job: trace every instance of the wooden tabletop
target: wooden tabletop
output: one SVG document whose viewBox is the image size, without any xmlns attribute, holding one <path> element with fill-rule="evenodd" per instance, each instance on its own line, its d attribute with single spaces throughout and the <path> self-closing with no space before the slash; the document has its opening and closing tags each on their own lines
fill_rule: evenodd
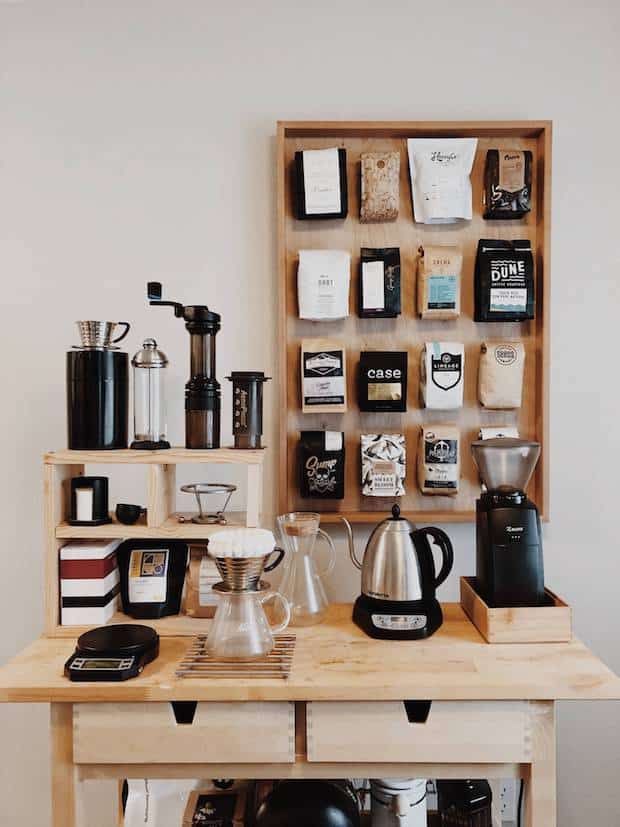
<svg viewBox="0 0 620 827">
<path fill-rule="evenodd" d="M 579 641 L 561 644 L 486 644 L 457 603 L 444 605 L 445 625 L 431 638 L 424 641 L 373 641 L 351 622 L 351 605 L 333 605 L 326 620 L 318 626 L 296 629 L 297 641 L 290 679 L 179 679 L 173 674 L 192 639 L 172 637 L 162 638 L 160 655 L 138 678 L 122 683 L 72 683 L 63 676 L 63 665 L 74 649 L 72 640 L 45 638 L 37 640 L 0 670 L 0 701 L 21 702 L 79 702 L 196 700 L 201 701 L 294 700 L 360 700 L 371 701 L 416 699 L 449 700 L 499 700 L 620 699 L 620 680 Z"/>
</svg>

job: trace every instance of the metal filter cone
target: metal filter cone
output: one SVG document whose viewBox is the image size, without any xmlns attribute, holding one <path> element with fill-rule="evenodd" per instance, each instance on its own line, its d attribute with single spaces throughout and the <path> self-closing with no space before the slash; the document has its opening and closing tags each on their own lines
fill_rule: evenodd
<svg viewBox="0 0 620 827">
<path fill-rule="evenodd" d="M 497 438 L 486 440 L 479 440 L 472 443 L 472 454 L 482 479 L 488 490 L 513 490 L 524 491 L 531 477 L 540 454 L 540 446 L 538 442 L 509 438 Z"/>
<path fill-rule="evenodd" d="M 270 554 L 254 557 L 226 557 L 214 558 L 218 571 L 227 590 L 233 591 L 260 590 L 260 579 Z"/>
</svg>

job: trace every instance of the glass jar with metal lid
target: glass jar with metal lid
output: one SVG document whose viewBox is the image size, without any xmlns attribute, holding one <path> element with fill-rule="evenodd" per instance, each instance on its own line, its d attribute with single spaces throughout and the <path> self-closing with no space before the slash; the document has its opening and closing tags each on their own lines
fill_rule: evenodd
<svg viewBox="0 0 620 827">
<path fill-rule="evenodd" d="M 157 342 L 151 338 L 146 338 L 143 343 L 142 349 L 135 354 L 132 359 L 134 386 L 134 440 L 130 447 L 134 449 L 153 450 L 170 448 L 170 444 L 167 440 L 166 403 L 166 369 L 169 363 L 167 357 L 157 346 Z"/>
</svg>

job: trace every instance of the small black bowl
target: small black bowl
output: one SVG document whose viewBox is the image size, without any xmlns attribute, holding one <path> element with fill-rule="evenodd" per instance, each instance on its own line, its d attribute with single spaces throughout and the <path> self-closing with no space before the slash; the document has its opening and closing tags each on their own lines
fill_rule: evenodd
<svg viewBox="0 0 620 827">
<path fill-rule="evenodd" d="M 128 525 L 132 525 L 136 523 L 140 517 L 146 510 L 139 505 L 122 503 L 117 504 L 115 513 L 118 521 L 123 524 Z"/>
</svg>

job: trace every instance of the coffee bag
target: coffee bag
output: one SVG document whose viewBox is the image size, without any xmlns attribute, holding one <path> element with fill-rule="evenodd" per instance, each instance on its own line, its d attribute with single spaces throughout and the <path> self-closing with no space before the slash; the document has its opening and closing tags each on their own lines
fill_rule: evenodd
<svg viewBox="0 0 620 827">
<path fill-rule="evenodd" d="M 362 485 L 362 494 L 366 496 L 387 497 L 403 496 L 405 492 L 404 484 L 406 473 L 406 447 L 404 434 L 362 434 L 361 439 Z"/>
<path fill-rule="evenodd" d="M 302 408 L 303 413 L 341 413 L 347 411 L 346 384 L 346 355 L 344 347 L 334 340 L 324 339 L 307 339 L 302 341 L 301 352 Z"/>
<path fill-rule="evenodd" d="M 426 342 L 421 354 L 420 391 L 422 405 L 428 409 L 441 410 L 452 410 L 462 407 L 463 403 L 465 355 L 463 344 L 456 342 Z"/>
<path fill-rule="evenodd" d="M 478 140 L 474 138 L 412 138 L 407 140 L 415 221 L 428 224 L 443 223 L 451 223 L 461 219 L 472 219 L 472 192 L 470 178 Z"/>
<path fill-rule="evenodd" d="M 213 617 L 217 606 L 217 593 L 212 590 L 213 585 L 222 579 L 213 558 L 208 555 L 206 545 L 190 544 L 189 566 L 186 578 L 185 611 L 187 615 L 194 617 Z"/>
<path fill-rule="evenodd" d="M 479 439 L 481 440 L 501 438 L 519 438 L 519 434 L 517 428 L 510 426 L 490 426 L 486 427 L 481 427 L 479 431 Z"/>
<path fill-rule="evenodd" d="M 461 275 L 463 256 L 458 247 L 445 245 L 446 246 L 428 246 L 419 248 L 417 290 L 418 312 L 421 318 L 445 320 L 457 318 L 460 312 Z"/>
<path fill-rule="evenodd" d="M 532 169 L 532 153 L 529 151 L 492 149 L 487 151 L 484 180 L 484 195 L 483 202 L 485 219 L 516 219 L 525 216 L 531 209 Z"/>
<path fill-rule="evenodd" d="M 358 400 L 360 410 L 365 412 L 374 411 L 383 411 L 404 412 L 407 408 L 407 375 L 408 355 L 406 351 L 361 351 L 358 372 Z"/>
<path fill-rule="evenodd" d="M 478 378 L 478 394 L 480 403 L 485 407 L 495 409 L 515 409 L 521 407 L 525 357 L 525 350 L 523 342 L 482 342 L 481 347 Z"/>
<path fill-rule="evenodd" d="M 300 318 L 316 321 L 331 321 L 348 317 L 349 311 L 350 263 L 351 257 L 349 251 L 337 250 L 300 250 L 298 270 L 298 301 Z"/>
<path fill-rule="evenodd" d="M 330 148 L 328 149 L 299 151 L 295 153 L 296 185 L 296 218 L 301 219 L 323 219 L 346 218 L 348 209 L 347 168 L 345 148 Z"/>
<path fill-rule="evenodd" d="M 418 481 L 420 489 L 423 494 L 442 495 L 456 495 L 459 490 L 460 468 L 460 434 L 457 426 L 447 425 L 429 425 L 422 428 L 420 434 L 417 465 L 418 469 Z"/>
<path fill-rule="evenodd" d="M 345 482 L 345 455 L 344 436 L 343 432 L 325 431 L 304 431 L 300 433 L 299 452 L 300 492 L 302 497 L 316 499 L 340 499 L 344 498 Z"/>
<path fill-rule="evenodd" d="M 478 244 L 475 268 L 475 321 L 480 322 L 521 321 L 534 318 L 535 295 L 533 254 L 530 240 L 511 240 L 481 239 Z"/>
<path fill-rule="evenodd" d="M 361 192 L 360 223 L 393 221 L 398 217 L 399 203 L 400 152 L 374 152 L 361 154 Z"/>
<path fill-rule="evenodd" d="M 362 248 L 360 262 L 359 299 L 358 308 L 359 316 L 365 318 L 395 318 L 401 313 L 400 256 L 399 248 Z"/>
</svg>

